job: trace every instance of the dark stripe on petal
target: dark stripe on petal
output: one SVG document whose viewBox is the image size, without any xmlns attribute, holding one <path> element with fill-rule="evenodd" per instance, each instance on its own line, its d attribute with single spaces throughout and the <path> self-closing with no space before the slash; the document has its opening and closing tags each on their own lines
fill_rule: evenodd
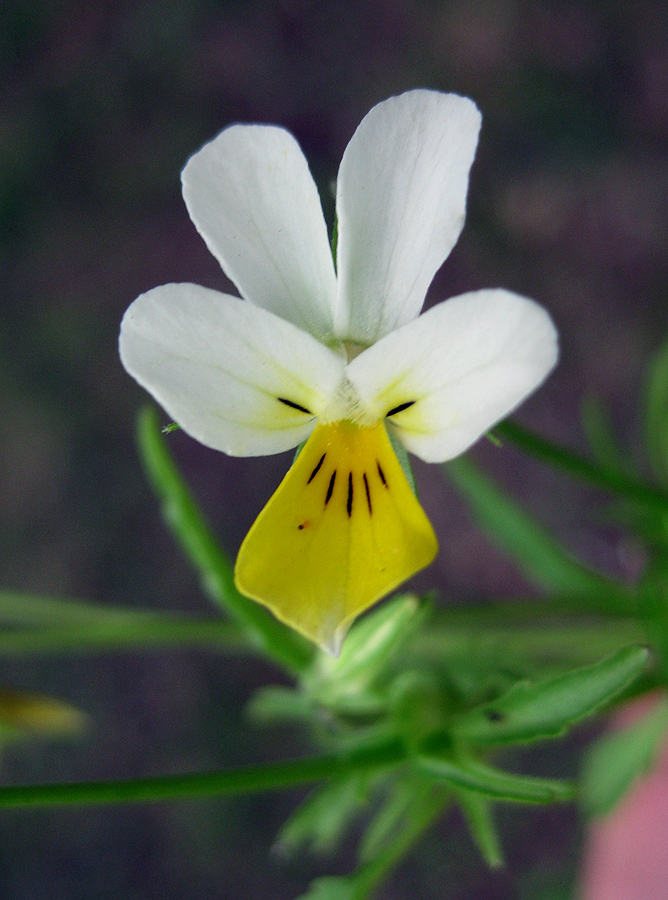
<svg viewBox="0 0 668 900">
<path fill-rule="evenodd" d="M 372 513 L 372 507 L 369 487 L 367 475 L 368 474 L 364 473 L 363 477 L 365 488 L 368 507 L 370 516 Z"/>
<path fill-rule="evenodd" d="M 386 415 L 386 417 L 389 417 L 399 413 L 412 406 L 416 401 L 412 400 L 403 403 L 391 409 Z"/>
<path fill-rule="evenodd" d="M 325 501 L 325 506 L 328 504 L 332 496 L 333 490 L 336 477 L 336 471 L 335 469 L 330 479 L 329 485 L 327 491 Z"/>
<path fill-rule="evenodd" d="M 286 398 L 278 397 L 278 401 L 291 408 L 304 413 L 308 415 L 313 415 L 310 410 Z"/>
<path fill-rule="evenodd" d="M 377 461 L 377 465 L 378 473 L 383 484 L 387 489 L 388 486 L 384 473 L 380 464 L 378 460 Z"/>
<path fill-rule="evenodd" d="M 348 478 L 348 486 L 347 509 L 347 513 L 350 518 L 352 513 L 353 497 L 353 477 L 351 471 Z"/>
<path fill-rule="evenodd" d="M 319 471 L 322 466 L 326 456 L 325 452 L 321 457 L 319 461 L 314 469 L 311 474 L 306 484 L 310 484 Z"/>
</svg>

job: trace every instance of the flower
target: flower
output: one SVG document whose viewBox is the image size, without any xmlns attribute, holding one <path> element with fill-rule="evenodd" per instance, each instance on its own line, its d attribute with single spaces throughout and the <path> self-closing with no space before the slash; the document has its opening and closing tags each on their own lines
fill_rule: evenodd
<svg viewBox="0 0 668 900">
<path fill-rule="evenodd" d="M 120 356 L 126 369 L 189 434 L 207 446 L 238 456 L 268 455 L 306 444 L 240 547 L 235 569 L 237 588 L 334 655 L 351 623 L 359 614 L 432 560 L 438 550 L 435 535 L 399 464 L 387 433 L 428 463 L 457 457 L 542 383 L 557 359 L 556 332 L 548 315 L 537 303 L 502 289 L 478 290 L 439 304 L 419 316 L 430 283 L 457 240 L 463 225 L 468 184 L 481 118 L 472 100 L 451 94 L 416 89 L 376 105 L 361 122 L 342 157 L 336 192 L 338 235 L 335 267 L 317 190 L 299 146 L 286 130 L 274 126 L 232 125 L 190 158 L 182 174 L 184 198 L 192 221 L 244 299 L 189 284 L 169 284 L 144 293 L 128 308 L 121 327 Z"/>
</svg>

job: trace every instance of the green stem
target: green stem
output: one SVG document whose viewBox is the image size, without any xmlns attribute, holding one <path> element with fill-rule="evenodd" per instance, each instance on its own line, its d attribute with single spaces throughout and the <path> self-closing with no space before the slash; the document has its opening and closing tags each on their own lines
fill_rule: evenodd
<svg viewBox="0 0 668 900">
<path fill-rule="evenodd" d="M 513 421 L 507 420 L 495 426 L 494 432 L 502 438 L 514 444 L 520 449 L 540 460 L 563 470 L 575 477 L 603 490 L 646 507 L 652 508 L 663 513 L 668 513 L 668 494 L 618 472 L 601 466 L 537 435 Z"/>
<path fill-rule="evenodd" d="M 0 621 L 9 624 L 28 626 L 72 625 L 102 623 L 113 621 L 135 622 L 138 626 L 158 615 L 153 611 L 128 608 L 106 606 L 85 601 L 71 600 L 27 594 L 6 590 L 0 590 Z"/>
<path fill-rule="evenodd" d="M 122 619 L 41 629 L 27 629 L 0 632 L 0 657 L 32 656 L 62 653 L 87 653 L 170 647 L 195 646 L 206 646 L 216 650 L 238 653 L 247 653 L 251 650 L 236 626 L 221 619 L 189 619 L 184 616 L 155 615 L 138 620 L 134 618 Z"/>
<path fill-rule="evenodd" d="M 0 788 L 0 808 L 66 805 L 91 805 L 163 801 L 184 798 L 199 798 L 235 794 L 246 794 L 293 787 L 359 771 L 370 770 L 400 763 L 405 757 L 405 748 L 399 740 L 393 740 L 346 755 L 334 755 L 238 768 L 215 773 L 194 774 L 140 779 L 84 783 L 54 784 Z"/>
<path fill-rule="evenodd" d="M 138 441 L 142 459 L 148 476 L 162 502 L 165 521 L 188 557 L 200 573 L 204 589 L 217 605 L 224 608 L 240 624 L 251 645 L 296 675 L 303 672 L 312 659 L 313 649 L 305 640 L 278 621 L 260 605 L 242 595 L 235 587 L 232 564 L 220 548 L 209 526 L 180 475 L 159 427 L 155 409 L 147 408 L 140 414 L 138 424 Z"/>
<path fill-rule="evenodd" d="M 520 659 L 543 663 L 548 659 L 563 665 L 582 665 L 600 660 L 604 656 L 634 642 L 642 643 L 647 637 L 639 624 L 634 621 L 589 623 L 567 625 L 562 622 L 548 622 L 538 625 L 512 626 L 495 625 L 474 621 L 448 624 L 436 616 L 430 620 L 429 627 L 415 637 L 411 645 L 412 654 L 438 659 L 467 657 L 472 652 L 481 656 L 497 652 L 500 657 Z"/>
</svg>

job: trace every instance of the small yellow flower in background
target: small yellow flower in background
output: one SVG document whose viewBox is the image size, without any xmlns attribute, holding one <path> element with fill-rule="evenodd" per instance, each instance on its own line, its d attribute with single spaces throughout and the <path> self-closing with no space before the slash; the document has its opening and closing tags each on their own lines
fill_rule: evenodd
<svg viewBox="0 0 668 900">
<path fill-rule="evenodd" d="M 82 733 L 89 724 L 88 718 L 83 712 L 60 700 L 47 696 L 25 691 L 6 688 L 0 688 L 0 744 L 3 740 L 23 738 L 39 735 L 54 736 L 74 736 Z"/>
<path fill-rule="evenodd" d="M 514 408 L 543 381 L 557 360 L 556 331 L 547 313 L 533 301 L 501 289 L 478 290 L 443 302 L 419 316 L 429 284 L 456 242 L 463 226 L 469 173 L 477 143 L 481 115 L 472 101 L 455 95 L 417 89 L 379 104 L 366 115 L 344 153 L 337 181 L 336 205 L 338 228 L 335 269 L 317 189 L 297 142 L 286 130 L 275 126 L 233 125 L 189 159 L 182 176 L 184 198 L 194 224 L 244 299 L 189 284 L 170 284 L 142 294 L 128 309 L 121 326 L 120 351 L 124 366 L 189 434 L 207 446 L 238 456 L 269 455 L 307 443 L 242 544 L 234 571 L 239 590 L 268 607 L 277 617 L 335 655 L 353 619 L 432 560 L 438 550 L 435 535 L 397 460 L 387 430 L 408 450 L 429 463 L 457 457 Z"/>
</svg>

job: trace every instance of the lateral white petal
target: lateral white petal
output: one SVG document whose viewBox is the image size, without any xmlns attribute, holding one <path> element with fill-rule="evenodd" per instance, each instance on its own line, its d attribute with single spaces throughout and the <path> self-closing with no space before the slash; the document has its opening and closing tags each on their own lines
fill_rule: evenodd
<svg viewBox="0 0 668 900">
<path fill-rule="evenodd" d="M 150 392 L 184 430 L 205 445 L 235 456 L 265 455 L 290 449 L 307 438 L 314 426 L 316 417 L 339 385 L 344 367 L 343 359 L 309 335 L 275 315 L 234 297 L 191 284 L 169 284 L 144 293 L 128 308 L 121 325 L 120 356 L 127 371 Z M 303 412 L 282 401 L 303 407 Z"/>
<path fill-rule="evenodd" d="M 377 104 L 360 123 L 343 156 L 337 183 L 339 297 L 335 316 L 336 335 L 363 344 L 370 344 L 417 316 L 435 273 L 451 251 L 461 231 L 464 220 L 469 171 L 474 158 L 481 118 L 476 105 L 466 97 L 418 89 Z"/>
<path fill-rule="evenodd" d="M 336 294 L 336 280 L 332 255 L 317 188 L 297 141 L 285 130 L 275 126 L 235 125 L 226 129 L 191 157 L 182 173 L 183 194 L 191 218 L 211 251 L 245 299 L 289 321 L 323 341 L 331 340 L 333 310 Z"/>
<path fill-rule="evenodd" d="M 412 404 L 388 417 L 387 423 L 408 450 L 428 462 L 444 461 L 459 455 L 495 424 L 506 416 L 540 385 L 555 364 L 558 356 L 556 329 L 546 311 L 533 301 L 502 289 L 490 289 L 465 294 L 437 305 L 415 320 L 387 336 L 352 361 L 345 372 L 357 389 L 361 402 L 372 415 L 382 418 L 404 404 Z"/>
</svg>

